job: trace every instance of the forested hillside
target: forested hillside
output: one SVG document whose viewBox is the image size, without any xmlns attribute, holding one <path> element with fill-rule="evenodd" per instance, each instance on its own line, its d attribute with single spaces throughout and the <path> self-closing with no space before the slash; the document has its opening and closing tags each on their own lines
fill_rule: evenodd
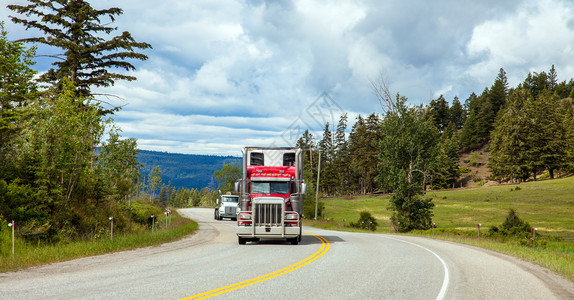
<svg viewBox="0 0 574 300">
<path fill-rule="evenodd" d="M 221 169 L 225 163 L 235 166 L 241 166 L 241 158 L 237 157 L 227 156 L 199 155 L 185 154 L 140 150 L 137 156 L 137 161 L 144 166 L 141 170 L 142 176 L 148 176 L 154 167 L 159 166 L 161 172 L 163 184 L 168 185 L 171 183 L 171 187 L 178 189 L 183 188 L 200 190 L 205 187 L 209 187 L 216 188 L 217 182 L 213 179 L 214 171 Z"/>
</svg>

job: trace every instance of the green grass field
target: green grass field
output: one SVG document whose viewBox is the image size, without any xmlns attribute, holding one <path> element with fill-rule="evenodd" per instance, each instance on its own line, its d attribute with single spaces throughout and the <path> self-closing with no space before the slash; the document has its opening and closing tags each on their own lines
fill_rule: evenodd
<svg viewBox="0 0 574 300">
<path fill-rule="evenodd" d="M 473 245 L 512 255 L 525 260 L 539 264 L 561 274 L 574 282 L 574 177 L 558 179 L 524 183 L 515 185 L 502 185 L 443 191 L 431 191 L 426 193 L 426 197 L 431 197 L 435 204 L 433 221 L 437 224 L 434 237 Z M 360 211 L 369 211 L 378 221 L 377 233 L 394 233 L 389 221 L 391 213 L 387 208 L 390 195 L 387 195 L 320 199 L 325 204 L 324 219 L 319 221 L 306 220 L 304 224 L 334 230 L 356 231 L 360 230 L 348 227 L 349 223 L 358 221 Z M 500 226 L 511 208 L 516 210 L 519 217 L 537 229 L 537 237 L 548 241 L 545 247 L 522 247 L 518 241 L 501 241 L 485 239 L 484 235 L 492 225 Z M 482 238 L 478 240 L 477 224 L 481 223 Z M 431 231 L 413 233 L 432 237 Z"/>
<path fill-rule="evenodd" d="M 64 244 L 47 245 L 28 243 L 21 239 L 16 240 L 15 254 L 12 258 L 11 245 L 2 245 L 4 248 L 0 257 L 0 273 L 17 270 L 40 265 L 107 253 L 157 245 L 181 239 L 198 229 L 198 223 L 182 217 L 177 213 L 173 215 L 172 223 L 166 227 L 164 222 L 159 222 L 154 232 L 149 231 L 124 235 L 115 235 L 113 240 L 108 236 L 93 240 L 87 241 L 81 241 Z"/>
</svg>

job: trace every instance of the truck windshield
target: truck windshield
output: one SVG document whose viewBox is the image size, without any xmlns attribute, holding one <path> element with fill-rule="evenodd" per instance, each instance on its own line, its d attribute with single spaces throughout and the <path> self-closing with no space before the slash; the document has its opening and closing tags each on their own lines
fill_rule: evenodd
<svg viewBox="0 0 574 300">
<path fill-rule="evenodd" d="M 253 183 L 252 181 L 252 193 L 257 194 L 259 193 L 264 194 L 288 194 L 289 192 L 289 182 L 258 182 L 254 181 Z"/>
<path fill-rule="evenodd" d="M 231 202 L 238 203 L 238 199 L 237 195 L 236 197 L 229 197 L 223 196 L 222 198 L 222 202 Z"/>
</svg>

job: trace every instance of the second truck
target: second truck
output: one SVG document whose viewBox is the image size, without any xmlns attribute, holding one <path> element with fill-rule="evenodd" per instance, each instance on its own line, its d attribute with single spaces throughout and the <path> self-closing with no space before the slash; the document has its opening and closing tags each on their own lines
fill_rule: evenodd
<svg viewBox="0 0 574 300">
<path fill-rule="evenodd" d="M 243 152 L 243 172 L 242 179 L 237 182 L 236 187 L 239 197 L 239 206 L 240 210 L 237 216 L 237 234 L 239 244 L 244 244 L 249 241 L 258 241 L 262 238 L 269 239 L 284 239 L 295 246 L 301 241 L 302 233 L 302 216 L 303 196 L 306 190 L 306 185 L 303 179 L 303 153 L 300 148 L 280 147 L 244 147 Z"/>
</svg>

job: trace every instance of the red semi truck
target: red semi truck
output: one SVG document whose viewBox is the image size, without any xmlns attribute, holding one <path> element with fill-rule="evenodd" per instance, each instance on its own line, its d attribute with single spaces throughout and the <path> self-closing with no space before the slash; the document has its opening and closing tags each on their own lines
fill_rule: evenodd
<svg viewBox="0 0 574 300">
<path fill-rule="evenodd" d="M 262 238 L 269 239 L 285 239 L 295 246 L 301 241 L 302 231 L 302 224 L 301 219 L 302 215 L 303 197 L 306 189 L 306 185 L 303 179 L 303 153 L 300 148 L 280 147 L 244 147 L 243 152 L 243 177 L 236 184 L 236 189 L 239 194 L 239 211 L 237 217 L 237 234 L 239 244 L 244 244 L 248 241 L 258 241 Z"/>
</svg>

